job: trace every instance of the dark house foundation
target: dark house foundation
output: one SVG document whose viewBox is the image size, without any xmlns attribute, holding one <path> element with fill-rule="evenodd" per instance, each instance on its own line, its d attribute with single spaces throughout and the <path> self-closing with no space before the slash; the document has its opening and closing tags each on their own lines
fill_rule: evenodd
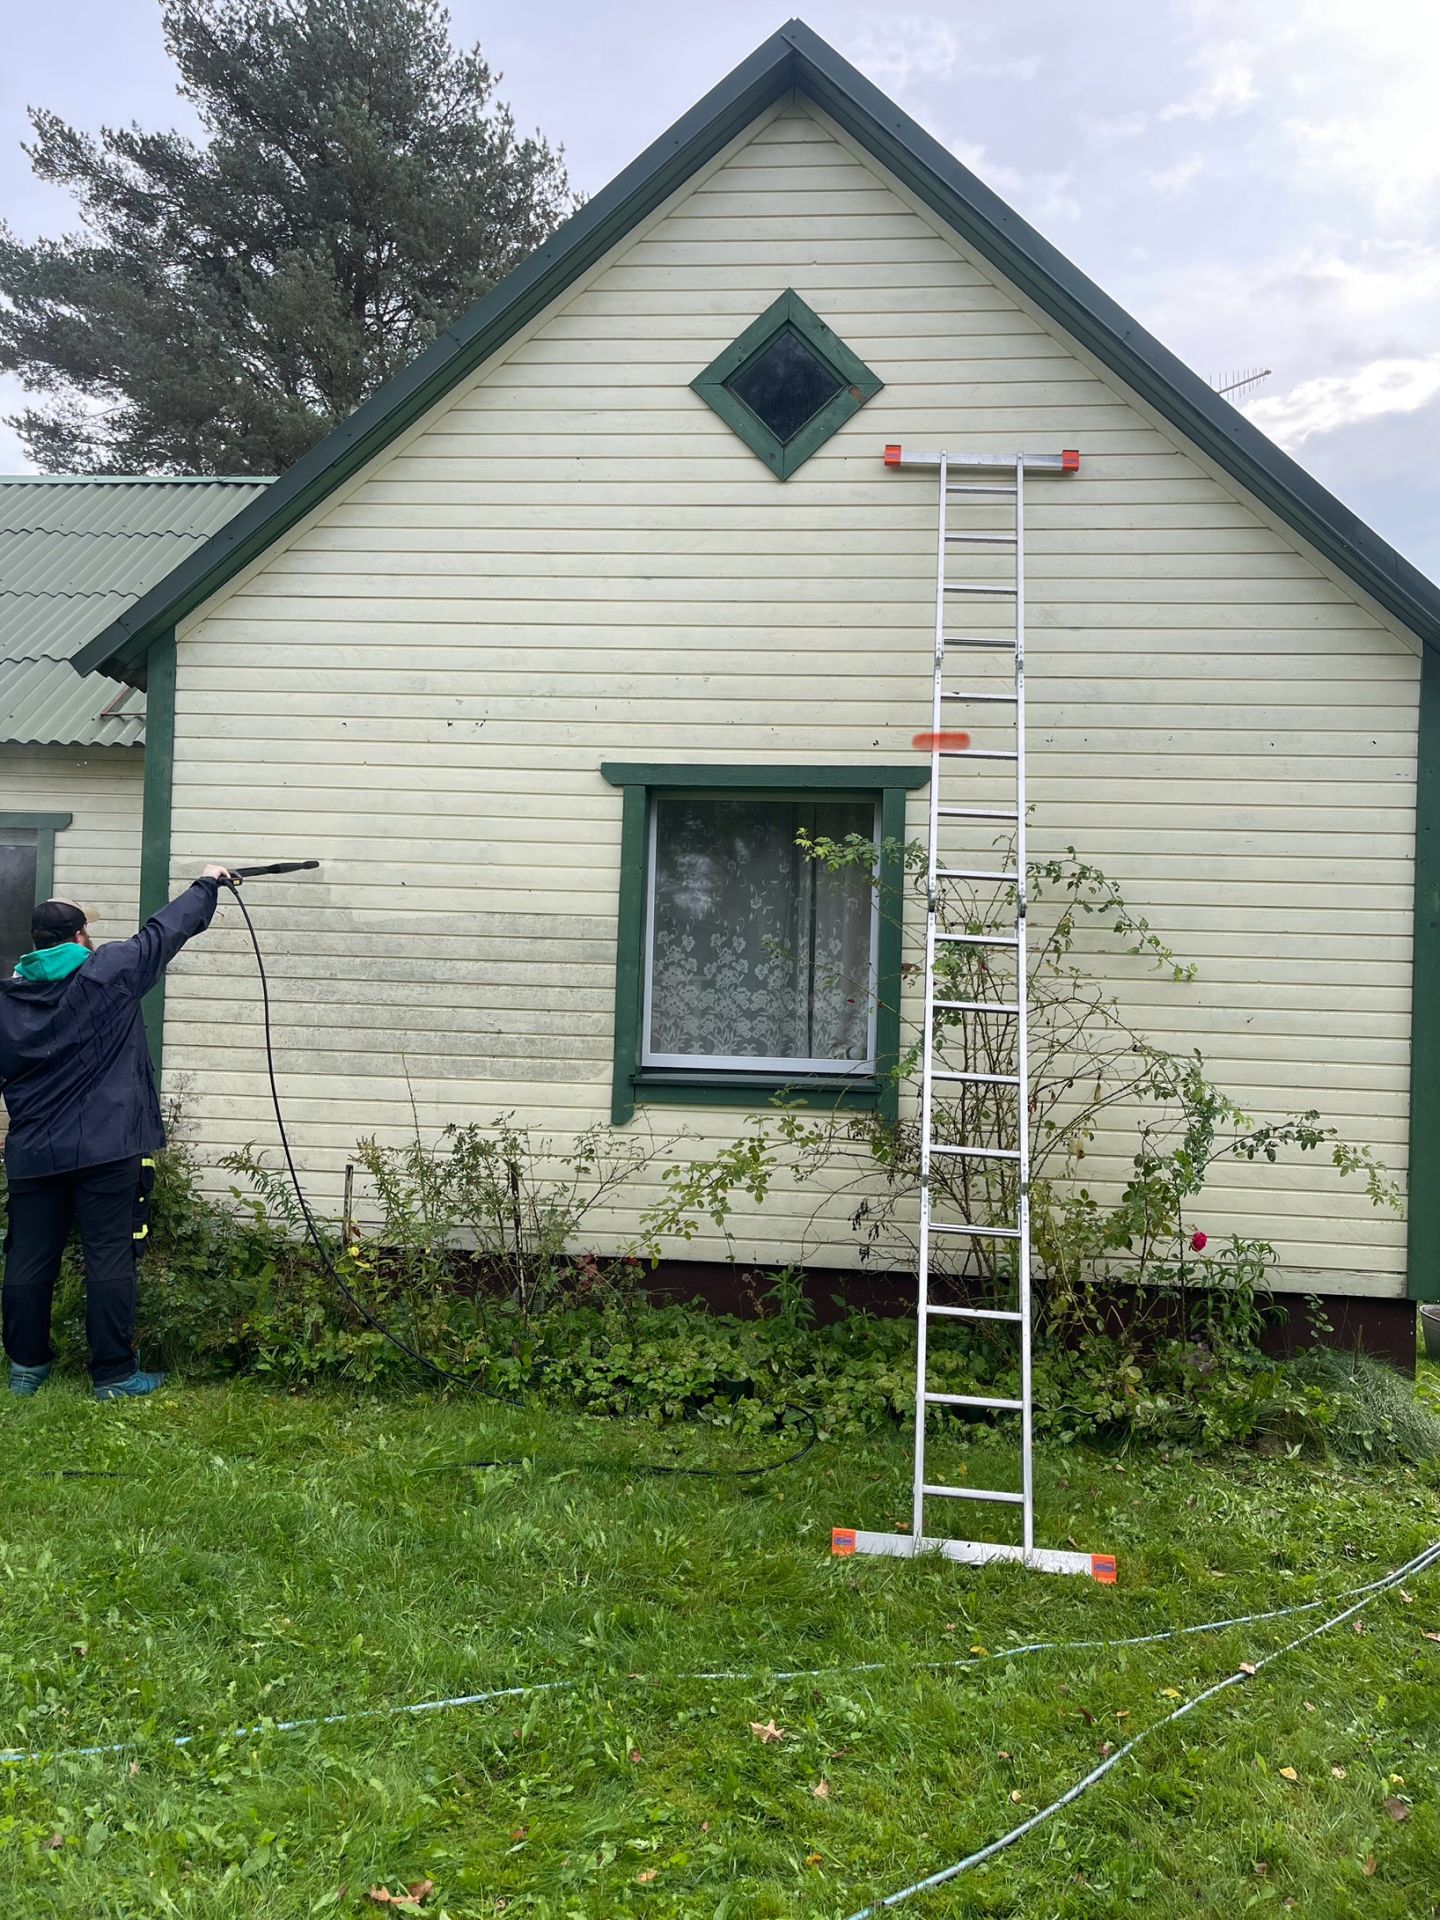
<svg viewBox="0 0 1440 1920">
<path fill-rule="evenodd" d="M 1362 1350 L 1412 1376 L 1416 1365 L 1417 1304 L 1411 1300 L 1328 1294 L 1311 1296 L 1280 1294 L 1272 1302 L 1279 1318 L 1264 1332 L 1263 1350 L 1280 1355 L 1318 1342 L 1311 1323 L 1310 1301 L 1317 1300 L 1331 1331 L 1320 1336 L 1323 1343 L 1344 1351 Z M 774 1282 L 771 1273 L 720 1263 L 667 1261 L 646 1278 L 645 1288 L 657 1301 L 673 1304 L 698 1300 L 711 1312 L 755 1316 L 765 1313 L 765 1291 Z M 818 1323 L 830 1324 L 852 1310 L 893 1317 L 914 1314 L 914 1275 L 903 1271 L 868 1273 L 831 1269 L 809 1269 L 805 1275 L 805 1291 L 814 1306 Z M 1117 1330 L 1125 1324 L 1132 1295 L 1128 1289 L 1116 1289 L 1111 1306 Z"/>
</svg>

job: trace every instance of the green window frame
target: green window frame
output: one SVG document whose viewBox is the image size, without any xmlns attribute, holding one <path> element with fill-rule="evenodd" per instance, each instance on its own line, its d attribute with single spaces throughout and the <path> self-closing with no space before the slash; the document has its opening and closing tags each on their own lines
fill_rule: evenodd
<svg viewBox="0 0 1440 1920">
<path fill-rule="evenodd" d="M 929 765 L 838 766 L 618 763 L 601 763 L 601 776 L 622 795 L 620 886 L 616 947 L 612 1124 L 625 1125 L 641 1104 L 735 1107 L 765 1106 L 776 1092 L 828 1110 L 877 1111 L 892 1121 L 898 1118 L 904 874 L 907 794 L 929 784 Z M 842 796 L 879 801 L 881 852 L 878 876 L 877 995 L 874 1074 L 867 1076 L 641 1067 L 641 1040 L 646 960 L 649 827 L 652 796 L 667 787 L 715 793 L 731 790 L 792 800 Z"/>
<path fill-rule="evenodd" d="M 826 441 L 882 389 L 884 382 L 856 356 L 792 288 L 784 293 L 690 383 L 692 389 L 782 481 L 788 479 Z M 731 389 L 727 383 L 784 329 L 792 329 L 842 382 L 842 389 L 788 441 L 783 443 Z"/>
<path fill-rule="evenodd" d="M 18 811 L 0 811 L 0 841 L 34 849 L 35 856 L 34 905 L 52 897 L 54 892 L 55 836 L 71 825 L 73 816 L 69 813 Z"/>
<path fill-rule="evenodd" d="M 36 860 L 36 904 L 53 896 L 54 884 L 55 836 L 72 825 L 72 813 L 48 812 L 0 811 L 0 840 L 10 833 L 35 834 Z"/>
</svg>

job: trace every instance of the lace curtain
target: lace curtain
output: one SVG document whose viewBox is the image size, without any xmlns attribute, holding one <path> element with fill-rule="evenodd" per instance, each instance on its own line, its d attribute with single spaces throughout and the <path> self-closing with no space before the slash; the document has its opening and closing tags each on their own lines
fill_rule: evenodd
<svg viewBox="0 0 1440 1920">
<path fill-rule="evenodd" d="M 864 873 L 828 874 L 794 844 L 800 827 L 834 838 L 875 832 L 874 806 L 863 801 L 800 802 L 662 793 L 656 797 L 648 1043 L 646 1058 L 652 1064 L 864 1063 L 869 1059 L 873 977 L 872 890 Z"/>
</svg>

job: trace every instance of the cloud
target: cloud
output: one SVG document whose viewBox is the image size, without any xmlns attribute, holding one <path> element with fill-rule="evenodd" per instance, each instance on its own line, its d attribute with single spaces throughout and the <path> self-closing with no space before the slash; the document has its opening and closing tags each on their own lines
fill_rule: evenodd
<svg viewBox="0 0 1440 1920">
<path fill-rule="evenodd" d="M 1342 116 L 1318 120 L 1288 119 L 1283 127 L 1293 151 L 1302 185 L 1368 196 L 1376 218 L 1388 226 L 1411 221 L 1434 197 L 1440 182 L 1440 146 L 1435 137 L 1435 96 L 1432 81 L 1422 86 L 1396 88 L 1388 97 L 1383 112 L 1368 112 L 1364 120 Z"/>
<path fill-rule="evenodd" d="M 1353 325 L 1434 334 L 1440 331 L 1440 247 L 1421 240 L 1375 240 L 1361 242 L 1345 254 L 1310 248 L 1277 263 L 1270 276 L 1278 284 L 1293 278 L 1298 299 L 1328 307 L 1331 318 L 1337 313 Z M 1322 310 L 1312 316 L 1322 323 L 1326 316 Z"/>
<path fill-rule="evenodd" d="M 1408 241 L 1368 240 L 1343 248 L 1331 238 L 1328 245 L 1301 246 L 1245 260 L 1231 258 L 1226 235 L 1218 235 L 1207 244 L 1192 239 L 1190 257 L 1177 265 L 1173 255 L 1158 254 L 1139 305 L 1145 322 L 1193 364 L 1265 362 L 1293 385 L 1379 362 L 1424 357 L 1440 337 L 1440 246 Z"/>
<path fill-rule="evenodd" d="M 930 15 L 897 15 L 886 12 L 867 15 L 850 48 L 852 59 L 876 84 L 893 93 L 902 92 L 917 80 L 944 80 L 959 77 L 1032 81 L 1040 69 L 1038 54 L 993 60 L 974 57 L 977 34 L 968 27 L 964 37 L 944 20 Z"/>
<path fill-rule="evenodd" d="M 1103 116 L 1087 123 L 1085 131 L 1088 141 L 1097 148 L 1107 148 L 1143 135 L 1149 126 L 1148 116 L 1139 110 L 1109 117 Z"/>
<path fill-rule="evenodd" d="M 1200 74 L 1196 85 L 1185 97 L 1162 108 L 1158 117 L 1163 122 L 1192 118 L 1203 122 L 1242 111 L 1260 98 L 1255 82 L 1257 48 L 1249 42 L 1227 40 L 1203 44 L 1189 65 Z"/>
<path fill-rule="evenodd" d="M 1164 109 L 1159 118 L 1211 120 L 1263 101 L 1273 109 L 1263 129 L 1273 136 L 1272 164 L 1295 187 L 1362 204 L 1366 213 L 1394 229 L 1440 199 L 1440 146 L 1435 133 L 1437 97 L 1440 93 L 1440 20 L 1433 0 L 1284 0 L 1284 5 L 1259 6 L 1255 0 L 1187 0 L 1194 32 L 1203 36 L 1192 63 L 1200 75 L 1193 92 Z"/>
<path fill-rule="evenodd" d="M 1027 218 L 1037 222 L 1077 219 L 1081 213 L 1080 203 L 1071 191 L 1074 176 L 1068 171 L 1049 173 L 1026 173 L 991 158 L 984 146 L 973 142 L 953 141 L 950 148 L 960 161 Z"/>
<path fill-rule="evenodd" d="M 1155 191 L 1168 194 L 1177 194 L 1183 191 L 1195 178 L 1205 170 L 1206 163 L 1200 155 L 1192 155 L 1168 168 L 1159 170 L 1147 170 L 1144 176 L 1148 185 Z"/>
<path fill-rule="evenodd" d="M 1391 415 L 1416 413 L 1440 397 L 1440 352 L 1418 357 L 1374 360 L 1350 373 L 1304 380 L 1285 394 L 1256 399 L 1243 408 L 1248 417 L 1283 447 L 1294 450 L 1312 437 Z"/>
</svg>

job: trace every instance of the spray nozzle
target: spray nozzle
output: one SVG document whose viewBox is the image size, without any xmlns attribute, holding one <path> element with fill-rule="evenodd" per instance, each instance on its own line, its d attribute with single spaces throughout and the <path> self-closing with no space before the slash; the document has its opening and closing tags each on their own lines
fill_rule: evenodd
<svg viewBox="0 0 1440 1920">
<path fill-rule="evenodd" d="M 245 867 L 236 867 L 228 869 L 231 881 L 237 886 L 245 879 L 257 877 L 279 875 L 319 868 L 319 860 L 306 860 Z"/>
</svg>

